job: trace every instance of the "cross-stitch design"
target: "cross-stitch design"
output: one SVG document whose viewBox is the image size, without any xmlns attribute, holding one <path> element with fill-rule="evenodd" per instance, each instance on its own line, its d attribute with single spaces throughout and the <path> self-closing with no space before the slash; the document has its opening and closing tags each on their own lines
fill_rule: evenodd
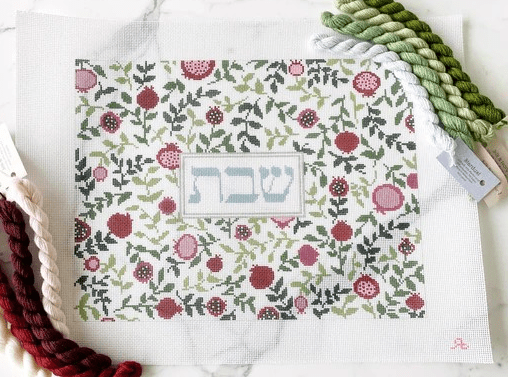
<svg viewBox="0 0 508 377">
<path fill-rule="evenodd" d="M 425 314 L 424 280 L 419 223 L 418 179 L 413 109 L 397 79 L 372 61 L 333 60 L 104 62 L 76 60 L 76 102 L 77 144 L 75 156 L 77 200 L 74 250 L 78 298 L 75 307 L 77 321 L 133 321 L 191 319 L 228 320 L 293 320 L 357 318 L 422 318 Z M 293 154 L 303 156 L 303 190 L 305 207 L 303 216 L 254 216 L 189 217 L 182 214 L 182 163 L 187 155 Z M 218 172 L 234 183 L 246 178 L 254 191 L 237 202 L 239 214 L 247 199 L 261 205 L 285 201 L 297 175 L 295 168 L 275 165 L 279 161 L 274 157 L 274 167 L 252 165 L 244 167 L 216 166 L 194 172 L 202 181 L 190 181 L 188 189 L 197 205 L 210 205 L 202 182 L 218 182 Z M 220 191 L 215 198 L 230 199 L 230 193 Z M 280 189 L 274 189 L 274 182 L 280 178 Z"/>
</svg>

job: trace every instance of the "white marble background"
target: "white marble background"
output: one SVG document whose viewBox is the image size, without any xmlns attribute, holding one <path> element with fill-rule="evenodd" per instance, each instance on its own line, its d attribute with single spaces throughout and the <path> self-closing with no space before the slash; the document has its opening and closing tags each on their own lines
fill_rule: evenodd
<svg viewBox="0 0 508 377">
<path fill-rule="evenodd" d="M 374 364 L 370 363 L 325 365 L 301 365 L 214 366 L 198 367 L 145 367 L 143 376 L 167 376 L 192 377 L 205 376 L 216 377 L 239 376 L 290 376 L 294 377 L 321 376 L 387 376 L 411 374 L 415 377 L 432 375 L 436 377 L 483 376 L 491 377 L 506 376 L 508 371 L 508 265 L 508 200 L 489 211 L 482 203 L 480 210 L 485 273 L 489 305 L 490 325 L 495 364 L 490 365 L 434 363 L 430 364 Z M 12 134 L 15 129 L 15 73 L 16 69 L 15 10 L 27 10 L 68 16 L 126 20 L 169 20 L 177 18 L 232 18 L 249 19 L 318 17 L 323 10 L 334 11 L 333 0 L 80 0 L 0 0 L 0 118 L 0 122 L 7 123 Z M 462 14 L 465 22 L 464 35 L 466 60 L 464 64 L 473 81 L 500 107 L 508 110 L 508 99 L 506 92 L 508 85 L 508 2 L 504 0 L 428 0 L 412 2 L 402 0 L 405 7 L 424 19 L 434 16 Z M 21 376 L 18 371 L 9 367 L 9 363 L 0 354 L 1 377 Z M 508 141 L 508 131 L 504 131 L 504 136 Z"/>
</svg>

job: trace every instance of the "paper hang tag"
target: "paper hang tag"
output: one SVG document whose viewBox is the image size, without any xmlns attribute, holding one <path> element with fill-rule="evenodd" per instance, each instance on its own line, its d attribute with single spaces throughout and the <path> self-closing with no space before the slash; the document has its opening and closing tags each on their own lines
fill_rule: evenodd
<svg viewBox="0 0 508 377">
<path fill-rule="evenodd" d="M 27 174 L 23 164 L 8 130 L 7 126 L 4 124 L 0 124 L 0 186 L 1 190 L 6 188 L 11 177 L 16 176 L 23 179 Z"/>
<path fill-rule="evenodd" d="M 450 155 L 446 152 L 441 153 L 437 158 L 443 166 L 469 193 L 476 201 L 480 201 L 501 182 L 492 172 L 491 172 L 465 143 L 458 137 L 456 141 L 457 146 L 455 154 L 456 161 L 455 165 L 451 166 Z"/>
<path fill-rule="evenodd" d="M 500 201 L 508 196 L 508 182 L 507 177 L 491 154 L 479 143 L 475 144 L 475 152 L 485 165 L 499 178 L 500 182 L 493 190 L 484 197 L 484 201 L 488 207 L 492 207 Z"/>
</svg>

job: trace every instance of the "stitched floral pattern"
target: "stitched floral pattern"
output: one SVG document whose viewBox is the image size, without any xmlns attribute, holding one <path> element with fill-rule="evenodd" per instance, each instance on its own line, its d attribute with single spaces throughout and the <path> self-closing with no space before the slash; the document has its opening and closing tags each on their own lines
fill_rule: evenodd
<svg viewBox="0 0 508 377">
<path fill-rule="evenodd" d="M 76 60 L 76 101 L 77 136 L 76 161 L 77 213 L 75 223 L 75 262 L 79 297 L 75 307 L 77 319 L 110 321 L 172 320 L 176 317 L 205 318 L 212 320 L 264 320 L 360 318 L 422 318 L 425 313 L 424 282 L 419 224 L 418 184 L 414 122 L 410 105 L 398 80 L 371 61 L 331 60 L 251 61 L 177 61 L 108 63 Z M 255 153 L 296 152 L 304 155 L 305 217 L 263 217 L 187 218 L 180 213 L 180 165 L 182 153 Z"/>
</svg>

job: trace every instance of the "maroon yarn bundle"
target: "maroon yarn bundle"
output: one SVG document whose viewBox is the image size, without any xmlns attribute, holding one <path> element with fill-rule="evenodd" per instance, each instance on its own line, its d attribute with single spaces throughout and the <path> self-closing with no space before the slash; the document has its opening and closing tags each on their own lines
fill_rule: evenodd
<svg viewBox="0 0 508 377">
<path fill-rule="evenodd" d="M 25 230 L 25 222 L 22 214 L 15 204 L 8 201 L 2 196 L 0 200 L 0 217 L 4 230 L 9 237 L 7 241 L 12 252 L 11 259 L 14 269 L 12 281 L 14 291 L 10 286 L 7 277 L 0 267 L 0 306 L 3 310 L 5 319 L 11 324 L 11 332 L 20 342 L 23 348 L 34 357 L 38 365 L 59 376 L 94 377 L 139 377 L 142 372 L 141 364 L 130 361 L 122 362 L 116 369 L 111 366 L 111 360 L 108 356 L 96 353 L 90 348 L 81 347 L 71 340 L 67 339 L 53 327 L 44 309 L 38 292 L 34 286 L 34 275 L 31 267 L 32 257 L 28 249 L 29 238 Z"/>
</svg>

